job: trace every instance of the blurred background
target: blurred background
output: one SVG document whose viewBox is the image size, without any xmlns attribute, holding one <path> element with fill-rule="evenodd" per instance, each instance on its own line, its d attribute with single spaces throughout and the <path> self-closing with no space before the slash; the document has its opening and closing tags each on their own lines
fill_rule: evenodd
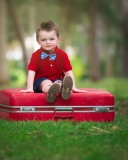
<svg viewBox="0 0 128 160">
<path fill-rule="evenodd" d="M 59 28 L 60 32 L 61 41 L 60 42 L 59 47 L 66 51 L 71 61 L 76 81 L 87 80 L 95 82 L 99 81 L 102 79 L 109 79 L 116 78 L 127 79 L 128 75 L 128 0 L 0 0 L 0 87 L 5 86 L 12 84 L 13 87 L 22 87 L 26 85 L 27 67 L 31 54 L 39 47 L 36 41 L 35 35 L 35 31 L 38 25 L 43 21 L 47 21 L 49 20 L 54 21 Z"/>
</svg>

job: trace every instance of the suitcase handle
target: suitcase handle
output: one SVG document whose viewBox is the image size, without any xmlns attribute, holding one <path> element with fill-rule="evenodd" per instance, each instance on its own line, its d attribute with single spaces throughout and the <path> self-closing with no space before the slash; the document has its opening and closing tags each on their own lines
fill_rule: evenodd
<svg viewBox="0 0 128 160">
<path fill-rule="evenodd" d="M 71 115 L 69 115 L 65 116 L 67 115 L 64 116 L 55 114 L 54 117 L 55 118 L 64 119 L 73 118 L 73 114 Z"/>
<path fill-rule="evenodd" d="M 64 119 L 73 118 L 74 114 L 73 116 L 73 109 L 70 107 L 59 107 L 55 108 L 55 111 L 54 118 Z M 65 114 L 65 115 L 64 116 L 64 114 Z"/>
</svg>

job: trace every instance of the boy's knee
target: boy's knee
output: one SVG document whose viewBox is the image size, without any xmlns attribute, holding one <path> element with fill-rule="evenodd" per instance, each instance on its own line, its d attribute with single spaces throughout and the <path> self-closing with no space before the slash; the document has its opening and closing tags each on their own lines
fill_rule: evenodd
<svg viewBox="0 0 128 160">
<path fill-rule="evenodd" d="M 62 81 L 61 80 L 57 80 L 53 83 L 57 83 L 62 84 Z"/>
</svg>

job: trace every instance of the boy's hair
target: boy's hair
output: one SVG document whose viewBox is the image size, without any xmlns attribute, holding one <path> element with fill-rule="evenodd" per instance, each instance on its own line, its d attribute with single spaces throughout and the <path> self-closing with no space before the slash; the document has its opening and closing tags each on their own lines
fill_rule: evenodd
<svg viewBox="0 0 128 160">
<path fill-rule="evenodd" d="M 38 38 L 38 32 L 42 30 L 49 31 L 50 31 L 54 30 L 56 33 L 57 37 L 59 37 L 59 30 L 57 26 L 51 21 L 46 21 L 48 22 L 42 22 L 38 27 L 36 31 L 36 38 Z"/>
</svg>

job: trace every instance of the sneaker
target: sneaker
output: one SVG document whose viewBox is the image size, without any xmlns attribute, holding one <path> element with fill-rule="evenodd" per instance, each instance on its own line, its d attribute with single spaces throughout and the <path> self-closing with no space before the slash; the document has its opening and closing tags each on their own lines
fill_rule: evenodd
<svg viewBox="0 0 128 160">
<path fill-rule="evenodd" d="M 72 78 L 69 76 L 65 76 L 63 80 L 62 87 L 62 89 L 61 94 L 62 98 L 66 100 L 70 98 L 70 96 L 73 84 Z"/>
<path fill-rule="evenodd" d="M 60 90 L 60 85 L 55 83 L 54 83 L 49 89 L 47 93 L 46 100 L 46 101 L 51 103 L 54 102 L 55 99 L 57 94 Z"/>
</svg>

